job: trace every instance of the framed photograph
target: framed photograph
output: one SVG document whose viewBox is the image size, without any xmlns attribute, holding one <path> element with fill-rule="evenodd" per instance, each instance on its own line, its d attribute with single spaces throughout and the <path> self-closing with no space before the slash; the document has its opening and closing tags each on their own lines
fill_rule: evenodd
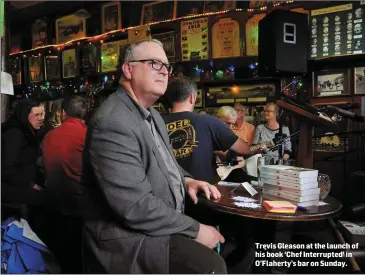
<svg viewBox="0 0 365 275">
<path fill-rule="evenodd" d="M 174 1 L 168 0 L 165 0 L 161 1 L 157 1 L 143 5 L 141 18 L 140 25 L 142 25 L 154 22 L 172 19 L 176 19 L 176 13 L 177 1 L 175 0 Z"/>
<path fill-rule="evenodd" d="M 29 81 L 30 83 L 34 83 L 39 82 L 44 80 L 43 75 L 42 56 L 31 56 L 33 57 L 29 57 Z"/>
<path fill-rule="evenodd" d="M 45 63 L 45 79 L 48 80 L 60 79 L 60 61 L 59 56 L 55 56 L 46 56 L 44 61 Z"/>
<path fill-rule="evenodd" d="M 355 95 L 360 94 L 365 94 L 365 67 L 358 67 L 354 69 L 354 91 Z"/>
<path fill-rule="evenodd" d="M 129 40 L 120 40 L 122 41 L 118 41 L 107 43 L 102 44 L 101 49 L 101 71 L 103 72 L 107 72 L 116 71 L 119 59 L 120 53 L 120 47 L 129 42 L 127 41 Z"/>
<path fill-rule="evenodd" d="M 121 5 L 119 1 L 117 2 L 110 2 L 103 5 L 102 6 L 102 33 L 105 33 L 110 31 L 117 30 L 122 28 L 121 21 L 122 23 L 121 12 Z"/>
<path fill-rule="evenodd" d="M 203 107 L 203 91 L 202 89 L 198 89 L 197 92 L 197 98 L 195 104 L 195 108 L 199 108 Z"/>
<path fill-rule="evenodd" d="M 62 52 L 63 76 L 63 78 L 71 78 L 76 76 L 77 69 L 76 58 L 76 50 L 74 49 L 69 49 L 71 50 L 66 50 Z"/>
<path fill-rule="evenodd" d="M 349 80 L 349 69 L 335 69 L 331 70 L 327 70 L 318 72 L 313 72 L 313 88 L 312 86 L 313 93 L 313 97 L 321 97 L 342 96 L 346 96 L 350 95 Z"/>
<path fill-rule="evenodd" d="M 153 38 L 158 40 L 162 42 L 163 44 L 164 49 L 170 63 L 174 63 L 175 61 L 175 49 L 176 51 L 175 44 L 175 33 L 173 30 L 172 32 L 168 32 L 160 34 L 153 35 Z"/>
<path fill-rule="evenodd" d="M 88 45 L 85 45 L 85 47 L 81 49 L 81 68 L 84 73 L 95 72 L 99 71 L 98 70 L 98 47 L 94 45 Z"/>
<path fill-rule="evenodd" d="M 47 23 L 43 20 L 38 19 L 32 26 L 32 48 L 47 45 Z"/>
<path fill-rule="evenodd" d="M 13 56 L 9 58 L 8 68 L 9 66 L 9 72 L 12 77 L 13 83 L 15 85 L 13 86 L 22 84 L 22 66 L 21 57 L 13 57 Z"/>
<path fill-rule="evenodd" d="M 58 44 L 67 42 L 71 40 L 78 39 L 82 39 L 80 38 L 86 37 L 86 22 L 85 18 L 82 18 L 75 15 L 69 15 L 64 17 L 63 17 L 56 20 L 56 43 Z"/>
<path fill-rule="evenodd" d="M 204 3 L 203 1 L 190 1 L 188 5 L 183 1 L 178 1 L 177 4 L 177 17 L 181 17 L 189 15 L 196 15 L 201 14 L 203 13 Z"/>
<path fill-rule="evenodd" d="M 204 13 L 221 11 L 228 10 L 232 10 L 236 8 L 236 1 L 234 0 L 224 0 L 222 1 L 204 1 Z"/>
<path fill-rule="evenodd" d="M 259 84 L 243 85 L 232 85 L 226 86 L 210 87 L 206 94 L 205 101 L 205 106 L 208 107 L 221 106 L 229 104 L 234 104 L 235 102 L 246 103 L 259 103 L 266 102 L 268 96 L 275 96 L 276 85 L 273 83 L 257 83 Z"/>
</svg>

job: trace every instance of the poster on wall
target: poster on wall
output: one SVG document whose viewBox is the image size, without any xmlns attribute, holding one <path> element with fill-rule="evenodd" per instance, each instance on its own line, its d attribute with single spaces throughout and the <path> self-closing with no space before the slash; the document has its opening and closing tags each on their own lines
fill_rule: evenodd
<svg viewBox="0 0 365 275">
<path fill-rule="evenodd" d="M 71 78 L 76 76 L 77 68 L 76 57 L 76 53 L 75 49 L 69 49 L 71 50 L 66 50 L 62 52 L 63 76 L 63 78 Z"/>
<path fill-rule="evenodd" d="M 103 5 L 102 6 L 102 33 L 110 32 L 111 31 L 121 29 L 121 24 L 122 20 L 121 15 L 121 6 L 120 2 L 116 1 L 117 2 L 110 2 Z"/>
<path fill-rule="evenodd" d="M 363 1 L 362 3 L 358 2 L 354 4 L 353 21 L 353 53 L 356 54 L 360 54 L 365 52 L 365 4 Z"/>
<path fill-rule="evenodd" d="M 325 136 L 313 138 L 313 148 L 315 152 L 336 152 L 336 153 L 349 151 L 348 150 L 348 137 L 333 135 L 333 133 L 329 132 L 327 132 L 328 136 Z"/>
<path fill-rule="evenodd" d="M 350 94 L 349 83 L 349 69 L 334 69 L 332 70 L 328 70 L 317 72 L 313 72 L 313 97 L 320 97 L 341 96 L 345 96 Z"/>
<path fill-rule="evenodd" d="M 33 57 L 29 57 L 29 82 L 32 83 L 43 81 L 42 61 L 42 57 L 40 56 L 31 56 Z"/>
<path fill-rule="evenodd" d="M 44 61 L 45 63 L 45 78 L 46 80 L 50 80 L 59 79 L 60 77 L 60 61 L 58 56 L 46 56 Z"/>
<path fill-rule="evenodd" d="M 176 0 L 172 1 L 168 0 L 165 0 L 161 1 L 157 1 L 143 5 L 141 18 L 140 25 L 148 24 L 149 23 L 161 21 L 165 20 L 174 19 L 176 18 L 176 9 L 177 5 Z"/>
<path fill-rule="evenodd" d="M 71 40 L 78 39 L 82 39 L 80 38 L 86 37 L 86 22 L 85 18 L 82 18 L 75 15 L 69 15 L 64 17 L 63 17 L 56 20 L 56 43 L 58 44 L 67 42 Z"/>
<path fill-rule="evenodd" d="M 203 17 L 205 18 L 201 18 L 183 21 L 181 23 L 181 43 L 182 61 L 197 60 L 208 59 L 209 55 L 208 22 L 208 17 Z"/>
<path fill-rule="evenodd" d="M 354 85 L 355 95 L 358 94 L 365 94 L 365 67 L 356 67 L 354 71 Z"/>
<path fill-rule="evenodd" d="M 32 26 L 32 48 L 34 48 L 42 46 L 47 45 L 47 23 L 43 20 L 38 19 Z"/>
<path fill-rule="evenodd" d="M 177 17 L 181 17 L 189 15 L 196 15 L 201 14 L 203 13 L 204 3 L 203 1 L 190 1 L 188 5 L 183 1 L 177 1 Z"/>
<path fill-rule="evenodd" d="M 221 11 L 228 10 L 232 10 L 236 8 L 236 1 L 234 0 L 224 0 L 222 1 L 204 1 L 204 13 Z"/>
<path fill-rule="evenodd" d="M 97 46 L 88 44 L 83 48 L 81 50 L 81 68 L 84 73 L 97 72 L 98 70 L 98 50 Z"/>
<path fill-rule="evenodd" d="M 311 11 L 310 22 L 310 44 L 309 59 L 315 59 L 325 57 L 330 57 L 340 55 L 357 54 L 365 51 L 364 42 L 365 34 L 364 30 L 363 5 L 347 4 L 321 9 Z"/>
<path fill-rule="evenodd" d="M 127 41 L 129 40 L 120 40 L 122 41 L 117 41 L 103 44 L 101 47 L 101 63 L 102 67 L 101 71 L 104 72 L 108 72 L 117 70 L 118 63 L 120 54 L 120 47 L 129 42 Z"/>
<path fill-rule="evenodd" d="M 162 42 L 163 43 L 163 47 L 170 63 L 174 63 L 175 61 L 175 33 L 173 30 L 172 32 L 168 32 L 160 34 L 153 35 L 153 38 L 158 40 Z"/>
<path fill-rule="evenodd" d="M 240 56 L 241 52 L 240 45 L 240 29 L 239 24 L 236 20 L 232 20 L 232 18 L 222 18 L 217 22 L 213 24 L 212 31 L 212 58 L 220 58 L 233 57 Z"/>
<path fill-rule="evenodd" d="M 246 55 L 249 56 L 258 56 L 258 38 L 259 32 L 258 34 L 259 21 L 264 18 L 266 14 L 262 13 L 264 14 L 256 14 L 251 17 L 246 23 Z"/>
<path fill-rule="evenodd" d="M 15 85 L 23 84 L 22 83 L 22 74 L 21 59 L 18 57 L 10 57 L 8 67 L 9 65 L 9 72 L 12 77 L 13 83 Z"/>
<path fill-rule="evenodd" d="M 143 40 L 151 38 L 150 26 L 142 26 L 140 27 L 139 27 L 131 29 L 128 30 L 128 42 L 131 43 L 137 42 Z"/>
</svg>

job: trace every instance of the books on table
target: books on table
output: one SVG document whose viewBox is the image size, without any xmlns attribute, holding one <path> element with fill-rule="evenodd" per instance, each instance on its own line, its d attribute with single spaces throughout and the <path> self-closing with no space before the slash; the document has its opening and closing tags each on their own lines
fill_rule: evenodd
<svg viewBox="0 0 365 275">
<path fill-rule="evenodd" d="M 266 165 L 261 167 L 260 180 L 263 184 L 263 192 L 264 198 L 271 198 L 288 201 L 299 206 L 304 206 L 319 205 L 320 190 L 317 179 L 318 175 L 318 170 L 296 167 L 281 165 Z"/>
</svg>

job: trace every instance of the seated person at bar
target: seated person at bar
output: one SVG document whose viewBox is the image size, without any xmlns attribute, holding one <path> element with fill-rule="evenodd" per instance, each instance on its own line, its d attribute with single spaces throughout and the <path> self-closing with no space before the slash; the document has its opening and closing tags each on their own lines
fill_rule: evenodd
<svg viewBox="0 0 365 275">
<path fill-rule="evenodd" d="M 237 113 L 237 119 L 235 124 L 233 128 L 233 130 L 237 136 L 238 136 L 248 143 L 250 145 L 252 144 L 253 136 L 254 138 L 255 129 L 254 125 L 251 124 L 245 121 L 246 110 L 244 106 L 243 105 L 239 103 L 235 103 L 234 108 Z"/>
<path fill-rule="evenodd" d="M 197 88 L 195 84 L 187 79 L 174 78 L 170 80 L 166 93 L 168 99 L 172 107 L 172 113 L 163 117 L 167 128 L 173 149 L 174 154 L 181 167 L 191 174 L 194 178 L 212 183 L 215 165 L 214 156 L 214 151 L 226 151 L 230 149 L 239 153 L 246 154 L 250 154 L 249 147 L 246 142 L 239 138 L 223 123 L 213 116 L 207 115 L 200 115 L 193 112 L 197 94 Z"/>
<path fill-rule="evenodd" d="M 279 124 L 277 120 L 277 116 L 279 115 L 279 107 L 274 103 L 267 103 L 264 109 L 266 123 L 257 126 L 255 133 L 254 139 L 253 140 L 253 144 L 258 144 L 263 142 L 272 141 L 275 139 L 275 135 L 279 133 Z M 279 150 L 269 151 L 266 155 L 273 157 L 274 162 L 280 158 L 289 159 L 292 149 L 290 137 L 283 142 L 282 148 L 282 152 L 277 151 Z M 290 136 L 289 127 L 282 125 L 282 134 L 284 134 L 288 137 Z"/>
</svg>

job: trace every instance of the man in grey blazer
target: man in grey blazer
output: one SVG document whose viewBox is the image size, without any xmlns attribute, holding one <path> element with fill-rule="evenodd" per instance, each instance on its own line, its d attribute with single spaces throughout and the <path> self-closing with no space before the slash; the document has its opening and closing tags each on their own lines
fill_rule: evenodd
<svg viewBox="0 0 365 275">
<path fill-rule="evenodd" d="M 122 86 L 102 104 L 92 118 L 88 130 L 84 159 L 84 182 L 88 187 L 89 198 L 92 202 L 88 207 L 84 229 L 84 263 L 85 272 L 98 273 L 102 272 L 113 273 L 226 273 L 226 267 L 223 259 L 211 249 L 224 241 L 223 236 L 213 227 L 202 224 L 184 214 L 184 203 L 186 192 L 196 204 L 198 191 L 204 192 L 207 197 L 216 199 L 220 198 L 220 193 L 216 188 L 206 182 L 195 180 L 176 163 L 164 123 L 158 112 L 151 107 L 156 100 L 165 93 L 171 68 L 161 43 L 156 39 L 128 45 L 121 55 L 120 69 L 122 74 L 119 82 Z"/>
</svg>

